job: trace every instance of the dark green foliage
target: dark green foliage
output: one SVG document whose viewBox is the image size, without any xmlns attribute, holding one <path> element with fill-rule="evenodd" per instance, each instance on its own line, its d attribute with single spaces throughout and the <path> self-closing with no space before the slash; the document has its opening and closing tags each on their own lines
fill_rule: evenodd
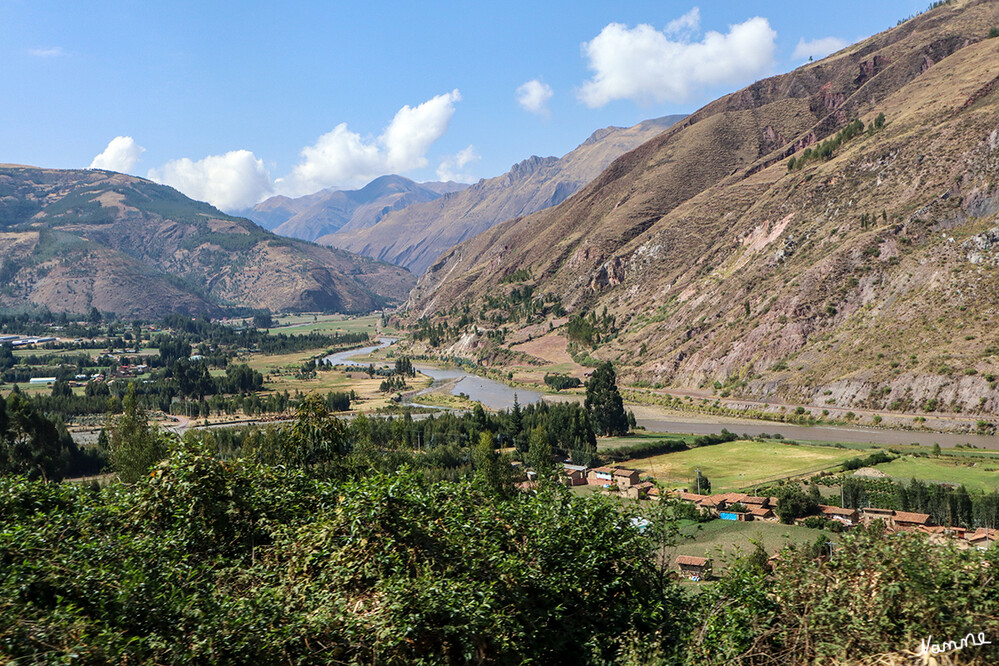
<svg viewBox="0 0 999 666">
<path fill-rule="evenodd" d="M 80 455 L 71 437 L 62 424 L 52 421 L 34 407 L 21 391 L 13 391 L 5 401 L 0 395 L 0 475 L 23 475 L 30 479 L 60 480 L 65 476 Z"/>
<path fill-rule="evenodd" d="M 685 450 L 689 448 L 683 440 L 661 439 L 662 440 L 646 441 L 602 451 L 602 457 L 611 461 L 622 461 L 648 457 Z"/>
<path fill-rule="evenodd" d="M 111 467 L 120 480 L 126 483 L 134 483 L 148 474 L 151 467 L 166 456 L 167 450 L 165 435 L 149 424 L 147 413 L 137 403 L 135 384 L 130 383 L 122 403 L 122 414 L 109 417 L 105 429 L 108 433 L 108 456 Z"/>
<path fill-rule="evenodd" d="M 614 646 L 599 639 L 634 629 L 647 632 L 662 625 L 671 591 L 654 567 L 651 541 L 629 526 L 629 514 L 607 500 L 577 498 L 556 485 L 532 495 L 516 493 L 503 500 L 481 484 L 422 481 L 416 474 L 381 475 L 336 485 L 309 479 L 297 471 L 243 463 L 222 463 L 195 440 L 182 445 L 146 480 L 133 487 L 113 486 L 96 492 L 87 487 L 34 485 L 20 479 L 0 480 L 0 640 L 6 658 L 31 663 L 76 653 L 82 663 L 418 663 L 464 663 L 577 662 L 593 649 L 612 658 Z"/>
<path fill-rule="evenodd" d="M 775 492 L 778 502 L 775 511 L 782 523 L 792 524 L 796 518 L 810 515 L 816 512 L 818 502 L 807 494 L 796 484 L 791 483 L 779 487 Z"/>
<path fill-rule="evenodd" d="M 521 431 L 531 432 L 540 427 L 547 437 L 549 447 L 555 453 L 568 458 L 575 464 L 588 465 L 597 459 L 596 448 L 595 425 L 591 414 L 579 405 L 574 403 L 541 403 L 533 404 L 522 410 L 521 421 Z M 526 439 L 522 434 L 515 437 L 515 443 L 519 446 L 526 443 Z M 511 414 L 511 421 L 516 419 Z"/>
<path fill-rule="evenodd" d="M 696 597 L 696 624 L 688 630 L 684 663 L 809 664 L 844 663 L 875 663 L 879 659 L 901 660 L 919 651 L 921 641 L 932 636 L 932 642 L 959 640 L 969 633 L 984 632 L 986 640 L 999 629 L 999 587 L 992 584 L 992 572 L 999 563 L 999 548 L 988 552 L 960 551 L 951 545 L 934 545 L 921 535 L 902 533 L 891 535 L 862 530 L 843 536 L 830 558 L 824 537 L 818 549 L 809 546 L 787 549 L 769 577 L 754 567 L 737 564 L 728 575 Z M 961 663 L 993 664 L 999 660 L 999 650 L 995 642 L 983 648 L 970 647 L 946 656 L 959 656 Z"/>
<path fill-rule="evenodd" d="M 856 119 L 847 125 L 834 136 L 813 147 L 806 148 L 797 159 L 792 157 L 788 164 L 788 170 L 800 169 L 809 161 L 831 159 L 836 151 L 844 143 L 863 133 L 865 126 L 861 119 Z M 881 124 L 878 129 L 884 125 L 884 118 L 882 113 L 881 117 Z"/>
<path fill-rule="evenodd" d="M 411 359 L 407 356 L 402 356 L 397 358 L 394 365 L 395 373 L 400 375 L 409 376 L 415 376 L 416 372 L 413 366 Z"/>
<path fill-rule="evenodd" d="M 856 457 L 843 462 L 843 469 L 849 471 L 884 463 L 894 460 L 894 456 L 885 452 L 880 450 L 864 458 Z"/>
<path fill-rule="evenodd" d="M 582 385 L 580 378 L 559 374 L 552 374 L 546 373 L 544 377 L 544 383 L 555 390 L 560 391 L 564 389 L 576 388 Z"/>
<path fill-rule="evenodd" d="M 629 427 L 628 419 L 623 406 L 623 402 L 616 384 L 616 374 L 610 362 L 604 362 L 595 369 L 586 383 L 586 392 L 585 407 L 591 414 L 597 433 L 608 436 L 623 435 L 627 434 Z"/>
<path fill-rule="evenodd" d="M 252 320 L 254 327 L 260 329 L 270 329 L 273 325 L 273 318 L 269 310 L 264 310 L 254 314 Z"/>
<path fill-rule="evenodd" d="M 864 507 L 867 500 L 867 494 L 864 482 L 855 477 L 848 477 L 842 481 L 842 499 L 844 508 L 851 508 L 858 509 Z"/>
</svg>

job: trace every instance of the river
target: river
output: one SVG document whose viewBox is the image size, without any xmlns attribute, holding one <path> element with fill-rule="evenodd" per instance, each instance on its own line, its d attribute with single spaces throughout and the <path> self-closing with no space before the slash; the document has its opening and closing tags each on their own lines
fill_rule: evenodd
<svg viewBox="0 0 999 666">
<path fill-rule="evenodd" d="M 980 435 L 880 429 L 875 428 L 829 426 L 802 426 L 782 423 L 725 417 L 701 417 L 685 415 L 652 406 L 635 405 L 628 407 L 635 412 L 637 424 L 650 432 L 708 434 L 716 434 L 725 429 L 741 434 L 757 435 L 779 433 L 788 439 L 824 442 L 869 443 L 888 445 L 899 445 L 915 443 L 925 446 L 936 444 L 946 448 L 967 444 L 986 449 L 999 449 L 999 438 Z M 413 366 L 421 373 L 433 379 L 433 384 L 419 393 L 428 393 L 448 382 L 455 382 L 451 389 L 453 395 L 464 394 L 488 408 L 498 410 L 512 408 L 515 394 L 520 404 L 530 404 L 542 400 L 542 394 L 534 391 L 513 388 L 503 383 L 477 376 L 458 369 L 445 369 L 418 363 Z M 397 339 L 383 337 L 378 345 L 336 353 L 326 357 L 333 365 L 367 367 L 368 363 L 351 360 L 358 356 L 364 356 L 395 343 Z M 553 400 L 578 400 L 578 395 L 548 396 Z"/>
<path fill-rule="evenodd" d="M 515 395 L 519 404 L 531 404 L 541 400 L 541 394 L 535 391 L 512 388 L 500 382 L 480 377 L 458 369 L 446 369 L 414 362 L 414 368 L 434 381 L 431 386 L 421 391 L 417 395 L 432 392 L 444 384 L 453 382 L 451 395 L 465 394 L 471 400 L 479 402 L 486 408 L 497 410 L 512 408 Z M 335 365 L 343 365 L 355 367 L 367 367 L 370 362 L 354 361 L 353 358 L 366 355 L 395 343 L 398 339 L 382 337 L 379 344 L 329 355 L 324 359 Z"/>
</svg>

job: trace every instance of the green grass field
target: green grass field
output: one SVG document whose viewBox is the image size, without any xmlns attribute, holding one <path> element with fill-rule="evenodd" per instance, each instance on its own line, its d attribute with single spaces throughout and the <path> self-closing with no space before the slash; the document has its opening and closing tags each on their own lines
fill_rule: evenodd
<svg viewBox="0 0 999 666">
<path fill-rule="evenodd" d="M 907 457 L 897 459 L 889 463 L 878 465 L 876 469 L 896 479 L 907 481 L 912 478 L 933 482 L 942 482 L 954 484 L 963 484 L 970 490 L 984 490 L 989 491 L 999 489 L 999 459 L 994 457 L 984 458 L 948 456 L 937 458 Z"/>
<path fill-rule="evenodd" d="M 784 477 L 816 472 L 833 467 L 857 455 L 856 451 L 838 448 L 782 444 L 770 441 L 764 442 L 739 440 L 731 442 L 625 462 L 622 466 L 637 469 L 670 485 L 689 486 L 698 469 L 711 480 L 712 492 L 727 492 L 751 487 L 756 484 Z"/>
<path fill-rule="evenodd" d="M 714 569 L 724 568 L 723 555 L 732 555 L 739 551 L 745 556 L 755 549 L 754 541 L 759 541 L 771 556 L 789 543 L 814 543 L 820 535 L 835 543 L 839 541 L 839 534 L 827 531 L 763 521 L 738 522 L 734 521 L 714 520 L 706 523 L 688 525 L 682 528 L 681 533 L 687 537 L 672 551 L 672 555 L 684 555 L 714 558 Z"/>
</svg>

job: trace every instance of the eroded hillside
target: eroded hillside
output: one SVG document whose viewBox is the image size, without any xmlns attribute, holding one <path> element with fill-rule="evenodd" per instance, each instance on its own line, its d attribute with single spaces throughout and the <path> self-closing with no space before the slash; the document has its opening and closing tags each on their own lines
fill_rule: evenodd
<svg viewBox="0 0 999 666">
<path fill-rule="evenodd" d="M 999 412 L 996 265 L 999 261 L 999 75 L 999 39 L 987 39 L 989 29 L 999 25 L 999 4 L 992 2 L 956 2 L 926 13 L 817 62 L 755 84 L 713 102 L 658 137 L 617 160 L 593 183 L 555 209 L 500 225 L 446 253 L 420 281 L 409 302 L 414 316 L 443 316 L 455 323 L 466 308 L 481 326 L 497 326 L 528 286 L 539 305 L 529 317 L 538 319 L 564 307 L 570 314 L 609 311 L 593 356 L 615 360 L 626 381 L 678 387 L 719 387 L 728 394 L 888 409 Z"/>
</svg>

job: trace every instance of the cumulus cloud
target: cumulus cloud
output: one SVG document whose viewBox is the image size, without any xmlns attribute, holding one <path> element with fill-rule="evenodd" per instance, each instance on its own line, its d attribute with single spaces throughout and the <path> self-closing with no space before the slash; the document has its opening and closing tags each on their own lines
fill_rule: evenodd
<svg viewBox="0 0 999 666">
<path fill-rule="evenodd" d="M 802 60 L 810 57 L 821 58 L 844 48 L 848 45 L 848 42 L 839 38 L 830 36 L 807 41 L 800 39 L 792 55 L 792 60 Z"/>
<path fill-rule="evenodd" d="M 376 177 L 391 173 L 400 173 L 428 166 L 426 154 L 432 145 L 443 136 L 455 111 L 455 103 L 461 100 L 460 91 L 454 91 L 437 96 L 415 107 L 403 106 L 377 139 L 367 139 L 349 129 L 345 123 L 338 125 L 330 132 L 321 136 L 314 145 L 304 148 L 301 152 L 301 159 L 288 177 L 276 181 L 277 190 L 292 196 L 308 194 L 333 185 L 344 186 L 362 185 Z"/>
<path fill-rule="evenodd" d="M 223 210 L 237 210 L 252 206 L 274 192 L 270 177 L 262 161 L 248 150 L 234 150 L 221 155 L 215 155 L 196 161 L 186 158 L 171 161 L 158 169 L 150 169 L 148 176 L 151 180 L 174 187 L 193 199 L 206 201 Z"/>
<path fill-rule="evenodd" d="M 545 116 L 549 115 L 547 104 L 553 95 L 553 90 L 549 85 L 545 84 L 538 80 L 534 79 L 523 84 L 517 88 L 516 97 L 518 104 L 527 111 L 534 114 Z"/>
<path fill-rule="evenodd" d="M 442 181 L 472 182 L 476 179 L 473 176 L 459 172 L 469 163 L 480 160 L 481 156 L 475 152 L 474 146 L 470 145 L 456 154 L 445 157 L 441 162 L 437 170 L 437 176 Z"/>
<path fill-rule="evenodd" d="M 55 47 L 31 49 L 27 52 L 32 56 L 45 58 L 60 57 L 66 55 L 66 54 L 62 47 L 57 46 Z"/>
<path fill-rule="evenodd" d="M 699 28 L 699 12 L 695 8 L 660 31 L 647 24 L 641 24 L 632 29 L 621 23 L 609 23 L 596 37 L 582 45 L 582 52 L 595 76 L 583 84 L 578 92 L 580 100 L 591 107 L 600 107 L 613 100 L 628 99 L 639 103 L 688 101 L 702 86 L 741 83 L 767 73 L 773 67 L 776 33 L 766 19 L 759 16 L 731 26 L 725 35 L 715 31 L 707 31 L 700 40 L 694 41 Z"/>
<path fill-rule="evenodd" d="M 94 157 L 89 168 L 94 169 L 101 169 L 129 174 L 145 149 L 137 144 L 131 136 L 118 136 L 110 141 L 103 152 Z"/>
</svg>

